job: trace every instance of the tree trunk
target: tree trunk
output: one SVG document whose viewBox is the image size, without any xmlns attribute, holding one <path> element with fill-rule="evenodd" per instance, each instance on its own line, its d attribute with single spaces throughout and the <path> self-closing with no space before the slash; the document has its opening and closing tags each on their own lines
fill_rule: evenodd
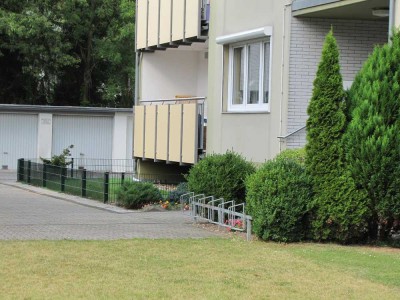
<svg viewBox="0 0 400 300">
<path fill-rule="evenodd" d="M 92 75 L 93 65 L 92 67 L 93 62 L 92 58 L 93 46 L 94 24 L 95 8 L 95 0 L 91 0 L 91 16 L 89 25 L 89 29 L 87 37 L 86 46 L 86 52 L 83 56 L 84 68 L 83 84 L 82 91 L 82 97 L 81 104 L 86 105 L 90 104 L 91 100 L 90 93 L 92 81 Z"/>
</svg>

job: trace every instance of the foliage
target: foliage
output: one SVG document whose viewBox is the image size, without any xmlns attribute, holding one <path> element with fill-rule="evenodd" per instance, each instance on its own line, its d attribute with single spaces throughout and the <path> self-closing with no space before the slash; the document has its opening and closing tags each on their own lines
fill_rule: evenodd
<svg viewBox="0 0 400 300">
<path fill-rule="evenodd" d="M 246 198 L 246 211 L 253 217 L 253 230 L 261 239 L 285 242 L 299 241 L 305 239 L 308 227 L 308 203 L 312 196 L 312 189 L 310 180 L 305 171 L 304 167 L 294 160 L 281 158 L 267 162 L 246 180 L 247 195 Z"/>
<path fill-rule="evenodd" d="M 188 188 L 188 184 L 185 182 L 178 184 L 177 188 L 173 191 L 169 193 L 168 198 L 171 202 L 178 202 L 180 199 L 181 195 L 188 193 L 189 189 Z"/>
<path fill-rule="evenodd" d="M 0 3 L 0 83 L 0 98 L 7 103 L 32 104 L 78 105 L 131 107 L 133 98 L 134 68 L 134 22 L 135 0 L 72 0 L 68 1 L 56 0 L 25 1 L 5 0 Z"/>
<path fill-rule="evenodd" d="M 301 148 L 297 149 L 288 149 L 280 153 L 276 158 L 277 159 L 289 160 L 293 160 L 303 166 L 305 165 L 305 157 L 306 155 L 305 148 Z"/>
<path fill-rule="evenodd" d="M 141 209 L 144 205 L 158 202 L 162 197 L 160 192 L 154 185 L 150 183 L 140 182 L 125 182 L 117 192 L 117 201 L 118 205 L 122 206 L 129 209 Z"/>
<path fill-rule="evenodd" d="M 370 223 L 371 234 L 383 239 L 388 233 L 396 219 L 400 219 L 400 100 L 400 31 L 393 35 L 392 44 L 376 48 L 356 77 L 350 91 L 349 111 L 350 121 L 345 139 L 349 169 L 358 187 L 362 188 L 368 194 L 369 204 L 373 217 Z"/>
<path fill-rule="evenodd" d="M 71 161 L 67 161 L 67 159 L 71 156 L 71 152 L 70 149 L 73 149 L 74 145 L 71 145 L 64 149 L 63 149 L 62 153 L 58 155 L 53 155 L 51 159 L 50 160 L 42 158 L 41 159 L 45 165 L 46 164 L 52 165 L 54 166 L 65 167 L 71 164 L 73 162 Z"/>
<path fill-rule="evenodd" d="M 312 179 L 314 195 L 314 199 L 310 206 L 312 210 L 312 230 L 315 240 L 334 240 L 345 242 L 357 240 L 364 237 L 367 219 L 369 212 L 366 206 L 365 194 L 357 191 L 353 182 L 344 168 L 344 155 L 342 138 L 346 125 L 346 118 L 344 110 L 344 95 L 342 77 L 340 73 L 339 52 L 332 30 L 326 35 L 322 56 L 314 83 L 313 94 L 308 108 L 306 158 L 306 168 Z"/>
<path fill-rule="evenodd" d="M 228 151 L 224 154 L 214 154 L 206 156 L 205 158 L 191 168 L 186 178 L 188 182 L 188 186 L 190 191 L 196 194 L 205 194 L 219 198 L 221 197 L 229 201 L 234 200 L 237 204 L 244 202 L 245 196 L 245 178 L 254 172 L 255 168 L 252 163 L 248 162 L 240 155 L 230 151 Z"/>
</svg>

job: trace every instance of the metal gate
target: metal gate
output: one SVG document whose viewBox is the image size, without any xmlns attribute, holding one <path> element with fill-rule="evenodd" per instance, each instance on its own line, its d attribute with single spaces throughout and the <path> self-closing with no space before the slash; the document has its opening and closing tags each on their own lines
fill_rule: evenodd
<svg viewBox="0 0 400 300">
<path fill-rule="evenodd" d="M 37 114 L 32 114 L 0 113 L 0 168 L 17 169 L 17 160 L 20 158 L 36 158 L 37 152 L 38 116 Z"/>
</svg>

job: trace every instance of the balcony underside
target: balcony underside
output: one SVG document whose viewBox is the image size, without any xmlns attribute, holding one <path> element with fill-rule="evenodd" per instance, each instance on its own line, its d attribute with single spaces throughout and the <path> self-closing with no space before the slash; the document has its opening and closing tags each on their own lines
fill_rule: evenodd
<svg viewBox="0 0 400 300">
<path fill-rule="evenodd" d="M 387 17 L 380 17 L 372 14 L 373 9 L 380 8 L 388 9 L 389 5 L 389 0 L 298 0 L 293 3 L 293 15 L 299 17 L 323 18 L 340 19 L 378 20 L 382 20 L 387 21 Z"/>
</svg>

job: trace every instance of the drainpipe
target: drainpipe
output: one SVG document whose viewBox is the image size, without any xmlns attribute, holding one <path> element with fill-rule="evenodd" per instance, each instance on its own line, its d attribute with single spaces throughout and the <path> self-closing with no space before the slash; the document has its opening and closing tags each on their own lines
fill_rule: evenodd
<svg viewBox="0 0 400 300">
<path fill-rule="evenodd" d="M 136 52 L 135 71 L 135 87 L 134 106 L 139 105 L 139 90 L 140 72 L 140 66 L 141 52 L 139 51 Z"/>
<path fill-rule="evenodd" d="M 395 10 L 395 0 L 389 0 L 389 26 L 388 31 L 389 29 L 388 36 L 388 43 L 391 44 L 391 40 L 393 31 L 394 24 Z"/>
<path fill-rule="evenodd" d="M 282 38 L 282 42 L 281 63 L 281 84 L 280 111 L 280 123 L 279 128 L 280 136 L 282 136 L 283 122 L 283 109 L 284 87 L 284 83 L 285 55 L 286 34 L 285 29 L 286 31 L 286 16 L 287 8 L 291 6 L 293 1 L 290 1 L 290 3 L 284 5 L 283 14 Z M 282 141 L 280 141 L 279 144 L 279 152 L 283 151 L 282 150 Z"/>
</svg>

